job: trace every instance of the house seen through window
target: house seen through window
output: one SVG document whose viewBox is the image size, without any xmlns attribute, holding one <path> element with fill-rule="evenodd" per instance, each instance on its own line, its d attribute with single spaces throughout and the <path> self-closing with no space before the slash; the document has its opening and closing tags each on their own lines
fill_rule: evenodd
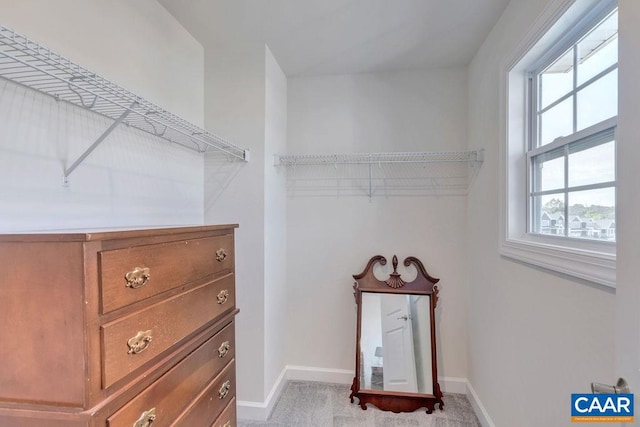
<svg viewBox="0 0 640 427">
<path fill-rule="evenodd" d="M 605 241 L 616 241 L 615 202 L 615 132 L 617 111 L 618 59 L 618 13 L 615 9 L 596 18 L 570 41 L 559 46 L 536 65 L 529 74 L 529 147 L 526 155 L 528 167 L 528 226 L 529 233 Z"/>
</svg>

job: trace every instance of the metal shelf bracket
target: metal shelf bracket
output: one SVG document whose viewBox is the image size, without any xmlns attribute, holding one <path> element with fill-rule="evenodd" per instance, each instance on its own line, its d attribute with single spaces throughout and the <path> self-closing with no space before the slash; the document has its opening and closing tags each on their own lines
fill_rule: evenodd
<svg viewBox="0 0 640 427">
<path fill-rule="evenodd" d="M 63 185 L 67 186 L 69 183 L 68 177 L 108 136 L 108 135 L 112 133 L 115 128 L 119 126 L 130 113 L 132 108 L 137 104 L 134 102 L 129 109 L 125 110 L 120 117 L 113 122 L 97 139 L 93 144 L 89 147 L 85 151 L 70 167 L 65 169 L 63 177 Z"/>
<path fill-rule="evenodd" d="M 88 109 L 92 109 L 95 105 L 98 98 L 95 94 L 91 103 L 86 103 L 82 95 L 79 91 L 75 89 L 71 82 L 82 80 L 84 78 L 81 76 L 74 76 L 69 79 L 69 81 L 68 88 L 77 95 L 80 105 Z"/>
</svg>

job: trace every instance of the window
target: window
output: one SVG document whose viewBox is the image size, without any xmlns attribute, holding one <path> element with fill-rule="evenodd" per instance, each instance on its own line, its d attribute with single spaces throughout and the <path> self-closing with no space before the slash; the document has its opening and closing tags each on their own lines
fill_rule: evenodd
<svg viewBox="0 0 640 427">
<path fill-rule="evenodd" d="M 529 232 L 548 235 L 609 241 L 615 241 L 615 119 L 617 111 L 617 11 L 615 9 L 593 26 L 585 26 L 587 33 L 569 47 L 560 45 L 559 53 L 550 61 L 543 62 L 542 67 L 529 73 L 528 85 L 532 94 L 529 119 L 531 131 L 527 158 L 530 185 L 529 200 Z"/>
<path fill-rule="evenodd" d="M 501 197 L 503 208 L 500 250 L 502 255 L 615 288 L 615 244 L 616 234 L 615 211 L 616 166 L 615 151 L 618 88 L 617 21 L 617 2 L 613 0 L 552 0 L 550 7 L 545 10 L 502 68 L 501 76 L 504 104 L 500 107 L 503 126 Z"/>
</svg>

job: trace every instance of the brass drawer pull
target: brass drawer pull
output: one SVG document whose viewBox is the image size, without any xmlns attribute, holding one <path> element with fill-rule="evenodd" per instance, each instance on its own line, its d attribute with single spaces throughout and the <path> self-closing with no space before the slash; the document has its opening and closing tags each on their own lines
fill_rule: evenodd
<svg viewBox="0 0 640 427">
<path fill-rule="evenodd" d="M 140 417 L 133 425 L 133 427 L 149 427 L 152 425 L 156 418 L 156 408 L 151 408 L 150 410 L 146 411 L 143 412 Z"/>
<path fill-rule="evenodd" d="M 127 353 L 130 354 L 138 354 L 142 352 L 148 348 L 150 343 L 152 340 L 152 330 L 145 331 L 139 331 L 134 337 L 130 338 L 127 342 L 129 349 Z"/>
<path fill-rule="evenodd" d="M 220 426 L 223 427 L 232 427 L 231 421 L 227 421 L 224 425 Z"/>
<path fill-rule="evenodd" d="M 228 300 L 229 296 L 229 291 L 225 289 L 225 290 L 220 291 L 217 296 L 217 303 L 219 304 L 223 304 Z"/>
<path fill-rule="evenodd" d="M 229 351 L 230 349 L 230 342 L 228 341 L 224 341 L 220 346 L 218 350 L 218 357 L 221 358 L 225 357 Z"/>
<path fill-rule="evenodd" d="M 223 262 L 226 258 L 228 255 L 227 251 L 223 248 L 221 248 L 216 251 L 216 260 L 220 262 Z"/>
<path fill-rule="evenodd" d="M 125 274 L 126 283 L 126 287 L 129 287 L 135 289 L 139 288 L 147 284 L 150 278 L 150 269 L 146 267 L 136 267 L 131 271 Z"/>
<path fill-rule="evenodd" d="M 219 391 L 219 397 L 221 400 L 225 398 L 228 394 L 231 387 L 231 383 L 230 380 L 226 380 L 228 381 L 225 381 Z"/>
</svg>

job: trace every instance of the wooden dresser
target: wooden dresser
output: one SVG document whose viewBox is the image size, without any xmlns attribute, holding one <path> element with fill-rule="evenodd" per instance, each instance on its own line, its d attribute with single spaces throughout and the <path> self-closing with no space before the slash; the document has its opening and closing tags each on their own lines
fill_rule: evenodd
<svg viewBox="0 0 640 427">
<path fill-rule="evenodd" d="M 234 243 L 235 225 L 222 225 L 155 229 L 51 234 L 0 235 L 0 426 L 93 427 L 149 427 L 178 426 L 201 427 L 231 427 L 236 426 L 234 317 L 238 311 L 235 306 Z"/>
</svg>

